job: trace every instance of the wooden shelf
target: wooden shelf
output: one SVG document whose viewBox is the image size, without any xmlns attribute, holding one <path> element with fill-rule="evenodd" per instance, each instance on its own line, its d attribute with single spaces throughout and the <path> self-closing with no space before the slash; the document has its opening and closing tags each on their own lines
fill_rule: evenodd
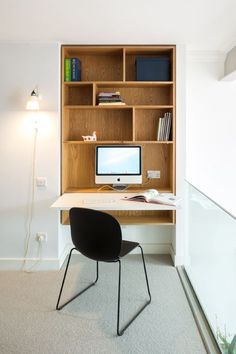
<svg viewBox="0 0 236 354">
<path fill-rule="evenodd" d="M 63 192 L 68 193 L 99 193 L 101 192 L 100 189 L 102 186 L 98 186 L 95 188 L 78 188 L 72 187 L 68 188 Z M 148 184 L 144 187 L 137 186 L 133 187 L 131 187 L 121 192 L 124 193 L 138 193 L 143 191 L 149 188 Z M 173 190 L 170 188 L 160 189 L 159 187 L 159 192 L 162 193 L 173 193 Z M 102 189 L 102 192 L 105 193 L 110 193 L 114 192 L 115 193 L 119 193 L 116 191 L 111 190 L 113 189 L 108 188 L 106 189 Z"/>
<path fill-rule="evenodd" d="M 154 225 L 152 226 L 159 225 L 173 225 L 174 223 L 172 220 L 172 218 L 167 216 L 168 217 L 149 216 L 143 216 L 137 215 L 139 216 L 126 216 L 116 217 L 116 218 L 122 226 L 123 225 Z"/>
<path fill-rule="evenodd" d="M 116 218 L 121 225 L 153 225 L 151 226 L 160 225 L 173 225 L 174 223 L 173 218 L 170 216 L 163 217 L 155 216 L 139 216 L 141 215 L 133 216 L 118 216 L 114 214 L 116 213 L 109 213 L 111 214 Z M 69 217 L 67 212 L 63 212 L 62 219 L 62 224 L 65 225 L 69 225 Z"/>
<path fill-rule="evenodd" d="M 171 109 L 175 106 L 171 105 L 119 105 L 108 105 L 104 106 L 94 105 L 64 105 L 63 109 L 133 109 L 131 108 L 138 109 Z"/>
<path fill-rule="evenodd" d="M 175 142 L 171 141 L 124 141 L 118 140 L 114 141 L 110 140 L 94 141 L 85 141 L 71 140 L 69 141 L 63 141 L 64 144 L 92 144 L 96 145 L 105 144 L 172 144 Z"/>
<path fill-rule="evenodd" d="M 172 81 L 68 81 L 70 82 L 66 81 L 62 83 L 66 86 L 82 86 L 92 84 L 94 84 L 99 87 L 99 86 L 106 87 L 114 86 L 121 87 L 137 87 L 156 86 L 171 86 L 175 83 Z"/>
<path fill-rule="evenodd" d="M 62 98 L 61 102 L 62 130 L 61 147 L 62 151 L 61 176 L 62 183 L 61 192 L 101 192 L 95 183 L 95 145 L 110 145 L 115 144 L 140 145 L 142 149 L 142 168 L 143 184 L 131 186 L 126 192 L 136 192 L 154 187 L 161 192 L 168 192 L 175 193 L 175 107 L 176 102 L 175 93 L 176 86 L 175 63 L 175 46 L 166 45 L 156 46 L 133 46 L 129 45 L 123 46 L 91 46 L 63 45 L 62 49 L 61 72 L 61 86 Z M 136 57 L 151 57 L 167 56 L 170 63 L 169 81 L 136 81 L 135 63 Z M 175 221 L 174 212 L 168 211 L 155 213 L 142 211 L 134 213 L 127 211 L 112 214 L 124 225 L 128 224 L 137 225 L 142 224 L 155 225 L 159 224 L 166 225 L 172 225 Z M 64 82 L 64 58 L 79 58 L 81 63 L 81 82 Z M 169 112 L 172 114 L 172 129 L 169 141 L 157 141 L 157 134 L 160 117 Z M 122 99 L 127 105 L 109 105 L 101 106 L 97 105 L 97 97 L 100 92 L 113 92 L 119 91 Z M 147 180 L 147 170 L 160 170 L 160 179 Z M 92 135 L 93 130 L 97 132 L 97 141 L 83 141 L 82 135 Z M 67 216 L 63 212 L 62 221 L 66 223 Z M 111 192 L 110 188 L 102 193 Z"/>
<path fill-rule="evenodd" d="M 173 81 L 128 81 L 130 82 L 124 81 L 126 82 L 95 82 L 95 84 L 99 89 L 99 87 L 106 88 L 115 87 L 119 88 L 123 88 L 128 87 L 126 88 L 141 87 L 166 87 L 166 86 L 170 87 L 173 85 Z"/>
<path fill-rule="evenodd" d="M 134 106 L 122 105 L 108 105 L 104 106 L 92 105 L 89 106 L 85 105 L 66 105 L 65 104 L 64 109 L 132 109 L 133 107 Z"/>
</svg>

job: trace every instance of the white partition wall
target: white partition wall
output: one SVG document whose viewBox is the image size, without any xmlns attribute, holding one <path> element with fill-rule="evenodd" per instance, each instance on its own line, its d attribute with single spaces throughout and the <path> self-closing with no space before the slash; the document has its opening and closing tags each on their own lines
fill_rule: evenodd
<svg viewBox="0 0 236 354">
<path fill-rule="evenodd" d="M 187 228 L 188 241 L 186 245 L 186 258 L 185 267 L 186 271 L 210 325 L 222 349 L 224 349 L 224 339 L 229 345 L 236 334 L 236 308 L 235 304 L 236 294 L 236 279 L 235 275 L 236 267 L 236 219 L 227 213 L 195 188 L 187 183 L 187 211 L 188 215 Z M 235 344 L 233 354 L 236 350 L 236 342 Z"/>
</svg>

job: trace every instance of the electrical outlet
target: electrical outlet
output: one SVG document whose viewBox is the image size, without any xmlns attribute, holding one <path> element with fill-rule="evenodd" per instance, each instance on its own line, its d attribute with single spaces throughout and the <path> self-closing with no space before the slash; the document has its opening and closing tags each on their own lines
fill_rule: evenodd
<svg viewBox="0 0 236 354">
<path fill-rule="evenodd" d="M 45 232 L 37 232 L 36 235 L 35 240 L 38 242 L 47 242 L 47 233 Z"/>
<path fill-rule="evenodd" d="M 37 177 L 36 179 L 36 183 L 37 187 L 46 187 L 47 185 L 47 178 L 45 177 Z"/>
<path fill-rule="evenodd" d="M 160 171 L 156 170 L 148 170 L 147 173 L 147 178 L 150 179 L 160 179 Z"/>
</svg>

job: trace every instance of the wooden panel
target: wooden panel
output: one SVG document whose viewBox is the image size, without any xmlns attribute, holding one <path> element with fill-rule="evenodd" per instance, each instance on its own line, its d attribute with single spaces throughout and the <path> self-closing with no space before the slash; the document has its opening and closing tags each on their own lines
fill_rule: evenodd
<svg viewBox="0 0 236 354">
<path fill-rule="evenodd" d="M 64 192 L 69 193 L 101 193 L 99 192 L 106 193 L 111 193 L 111 187 L 107 185 L 101 186 L 103 187 L 98 186 L 91 188 L 79 188 L 73 187 L 69 188 Z M 143 185 L 142 187 L 139 185 L 130 185 L 126 191 L 122 191 L 123 194 L 124 192 L 131 193 L 139 193 L 146 190 L 148 188 L 147 185 Z M 159 192 L 164 193 L 170 193 L 172 192 L 170 188 L 165 188 L 163 189 L 159 188 Z"/>
<path fill-rule="evenodd" d="M 67 145 L 67 163 L 69 167 L 67 170 L 67 179 L 68 183 L 67 188 L 69 187 L 86 188 L 95 187 L 95 145 Z"/>
<path fill-rule="evenodd" d="M 62 126 L 62 142 L 68 140 L 69 140 L 70 133 L 69 118 L 70 111 L 68 110 L 64 110 L 63 118 L 61 126 Z"/>
<path fill-rule="evenodd" d="M 175 47 L 174 45 L 156 45 L 152 46 L 148 45 L 142 46 L 137 46 L 134 45 L 130 46 L 125 46 L 126 52 L 127 54 L 144 55 L 153 55 L 158 54 L 167 55 L 171 53 Z"/>
<path fill-rule="evenodd" d="M 157 135 L 159 120 L 160 117 L 163 117 L 166 112 L 171 112 L 171 110 L 163 109 L 154 109 L 156 110 L 151 109 L 147 110 L 141 109 L 135 109 L 135 141 L 156 141 L 157 139 Z M 171 141 L 171 136 L 170 139 Z"/>
<path fill-rule="evenodd" d="M 123 81 L 123 54 L 120 50 L 119 55 L 115 54 L 111 55 L 112 54 L 103 55 L 83 54 L 77 53 L 76 56 L 80 59 L 81 63 L 81 81 Z"/>
<path fill-rule="evenodd" d="M 173 216 L 173 212 L 171 211 L 148 211 L 150 212 L 142 211 L 137 212 L 133 211 L 109 211 L 109 210 L 105 212 L 113 216 L 118 220 L 121 225 L 131 225 L 131 224 L 135 225 L 144 224 L 159 225 L 161 224 L 170 225 L 174 223 Z M 62 224 L 67 225 L 69 225 L 69 212 L 64 210 L 61 214 L 61 220 Z"/>
<path fill-rule="evenodd" d="M 70 168 L 70 167 L 68 164 L 68 146 L 64 145 L 62 147 L 61 166 L 62 164 L 61 173 L 61 178 L 62 182 L 61 187 L 61 193 L 64 193 L 67 189 L 70 184 L 70 183 L 68 180 L 68 172 Z"/>
<path fill-rule="evenodd" d="M 173 48 L 165 49 L 161 48 L 159 49 L 138 48 L 134 49 L 126 49 L 126 81 L 135 81 L 136 79 L 136 59 L 137 57 L 148 58 L 155 58 L 163 56 L 168 57 L 169 57 L 170 61 L 170 80 L 174 79 L 173 78 L 172 71 L 172 52 Z"/>
<path fill-rule="evenodd" d="M 140 144 L 142 147 L 142 157 L 143 161 L 142 166 L 143 183 L 142 186 L 138 185 L 134 185 L 133 187 L 140 188 L 144 187 L 146 183 L 148 183 L 147 188 L 156 188 L 162 190 L 172 190 L 173 181 L 171 176 L 172 168 L 172 164 L 171 160 L 172 154 L 172 144 Z M 66 191 L 70 188 L 99 188 L 95 183 L 95 144 L 67 144 L 66 155 L 64 160 L 69 168 L 67 168 L 66 177 Z M 161 174 L 161 178 L 148 181 L 147 177 L 147 170 L 159 170 Z"/>
<path fill-rule="evenodd" d="M 76 45 L 65 45 L 63 46 L 62 47 L 64 52 L 64 56 L 67 57 L 73 57 L 81 55 L 93 55 L 97 56 L 106 55 L 121 55 L 121 54 L 123 50 L 123 46 L 119 46 L 113 45 L 115 46 L 105 45 L 104 46 L 98 45 L 84 45 L 80 46 Z"/>
<path fill-rule="evenodd" d="M 127 49 L 123 48 L 123 79 L 124 83 L 126 79 L 126 50 Z"/>
<path fill-rule="evenodd" d="M 176 194 L 176 50 L 174 47 L 172 54 L 172 73 L 174 82 L 172 96 L 173 94 L 172 102 L 173 100 L 173 121 L 172 134 L 172 138 L 174 142 L 173 147 L 171 159 L 172 167 L 172 173 L 171 175 L 172 179 L 173 193 Z"/>
<path fill-rule="evenodd" d="M 96 83 L 98 87 L 107 88 L 116 87 L 116 91 L 118 87 L 119 88 L 140 88 L 157 87 L 161 88 L 165 87 L 169 87 L 173 86 L 173 81 L 150 81 L 146 82 L 142 81 L 131 81 L 129 82 L 96 82 Z M 78 85 L 78 83 L 75 83 L 75 85 Z M 84 83 L 80 83 L 80 85 L 82 84 L 86 84 Z M 64 84 L 67 85 L 67 83 Z"/>
<path fill-rule="evenodd" d="M 101 141 L 102 140 L 109 141 L 116 140 L 120 141 L 127 140 L 132 140 L 132 109 L 126 110 L 117 110 L 119 109 L 112 110 L 102 109 L 96 110 L 92 109 L 82 110 L 79 109 L 75 110 L 70 110 L 65 118 L 68 122 L 68 132 L 67 137 L 65 134 L 65 140 L 76 140 L 83 141 L 82 135 L 92 135 L 93 130 L 97 132 L 97 139 Z"/>
<path fill-rule="evenodd" d="M 64 89 L 65 94 L 64 97 L 65 105 L 92 105 L 93 103 L 93 87 L 92 83 L 87 85 L 65 85 L 65 91 Z"/>
<path fill-rule="evenodd" d="M 172 144 L 142 144 L 142 153 L 143 159 L 142 168 L 143 184 L 148 183 L 145 188 L 155 188 L 159 190 L 171 190 L 171 172 L 170 162 L 172 151 Z M 160 179 L 152 179 L 148 181 L 147 177 L 147 170 L 156 170 L 160 171 Z"/>
<path fill-rule="evenodd" d="M 112 87 L 103 87 L 100 84 L 97 89 L 97 93 L 105 91 L 106 92 L 111 92 L 120 91 L 123 101 L 128 105 L 172 105 L 172 86 L 167 87 L 163 86 L 157 86 L 149 87 L 151 86 L 142 87 L 137 85 L 137 87 L 133 86 L 119 87 L 116 86 Z"/>
</svg>

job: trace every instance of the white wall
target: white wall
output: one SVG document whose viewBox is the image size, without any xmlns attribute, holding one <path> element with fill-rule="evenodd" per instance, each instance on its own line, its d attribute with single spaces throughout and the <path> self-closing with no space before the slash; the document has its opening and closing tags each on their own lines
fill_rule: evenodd
<svg viewBox="0 0 236 354">
<path fill-rule="evenodd" d="M 194 185 L 234 215 L 236 215 L 236 189 L 235 185 L 236 177 L 236 107 L 235 103 L 236 87 L 236 82 L 223 82 L 218 80 L 224 75 L 224 56 L 220 53 L 196 52 L 188 54 L 187 69 L 187 130 L 186 134 L 187 140 L 187 170 L 186 175 L 188 180 Z"/>
<path fill-rule="evenodd" d="M 58 266 L 58 217 L 56 212 L 48 208 L 59 192 L 59 124 L 60 120 L 58 108 L 59 104 L 59 53 L 57 44 L 0 43 L 0 154 L 1 158 L 0 171 L 1 180 L 0 191 L 0 268 L 18 268 L 24 256 L 24 243 L 26 236 L 27 217 L 31 191 L 34 126 L 32 120 L 31 114 L 25 110 L 26 101 L 33 88 L 38 84 L 40 92 L 43 96 L 40 115 L 43 121 L 39 125 L 36 155 L 36 176 L 46 176 L 48 181 L 47 189 L 36 190 L 35 197 L 35 205 L 32 226 L 32 235 L 30 245 L 29 259 L 37 256 L 37 244 L 34 239 L 37 231 L 46 231 L 48 235 L 48 241 L 43 248 L 42 257 L 48 260 L 48 264 L 53 268 Z"/>
</svg>

